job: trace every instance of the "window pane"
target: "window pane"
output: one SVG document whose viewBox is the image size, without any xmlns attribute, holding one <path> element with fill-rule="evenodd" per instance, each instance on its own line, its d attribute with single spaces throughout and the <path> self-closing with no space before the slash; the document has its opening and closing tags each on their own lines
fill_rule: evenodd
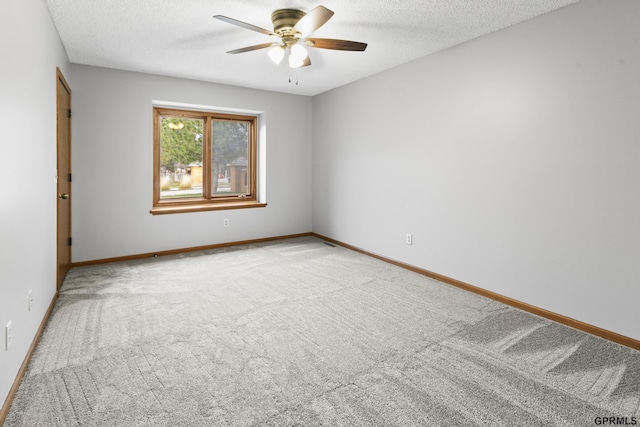
<svg viewBox="0 0 640 427">
<path fill-rule="evenodd" d="M 212 125 L 213 136 L 212 149 L 212 187 L 214 196 L 225 196 L 246 194 L 250 193 L 249 184 L 250 180 L 249 171 L 249 144 L 250 122 L 223 120 L 213 120 Z"/>
<path fill-rule="evenodd" d="M 168 199 L 203 196 L 202 184 L 203 146 L 203 120 L 168 117 L 163 117 L 161 121 L 160 150 L 160 199 Z"/>
</svg>

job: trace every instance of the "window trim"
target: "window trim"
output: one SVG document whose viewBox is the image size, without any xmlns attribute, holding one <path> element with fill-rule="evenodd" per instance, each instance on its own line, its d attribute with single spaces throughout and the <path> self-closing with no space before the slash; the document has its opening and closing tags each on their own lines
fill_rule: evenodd
<svg viewBox="0 0 640 427">
<path fill-rule="evenodd" d="M 201 110 L 170 108 L 153 106 L 153 204 L 150 214 L 168 214 L 217 210 L 266 207 L 266 203 L 260 201 L 258 194 L 258 151 L 259 115 L 248 113 L 235 113 Z M 178 199 L 161 199 L 160 180 L 161 176 L 160 153 L 161 119 L 164 117 L 176 117 L 203 120 L 203 196 Z M 248 187 L 248 196 L 210 196 L 211 180 L 212 121 L 217 119 L 250 122 L 248 163 L 247 167 L 250 172 Z"/>
</svg>

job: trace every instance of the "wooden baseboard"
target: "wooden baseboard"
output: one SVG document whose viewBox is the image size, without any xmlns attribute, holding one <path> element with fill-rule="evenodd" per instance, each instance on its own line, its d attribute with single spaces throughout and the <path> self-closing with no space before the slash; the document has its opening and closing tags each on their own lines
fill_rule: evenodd
<svg viewBox="0 0 640 427">
<path fill-rule="evenodd" d="M 452 278 L 404 263 L 400 262 L 375 254 L 366 251 L 359 248 L 315 233 L 310 233 L 315 237 L 372 257 L 445 283 L 471 292 L 505 304 L 524 311 L 565 325 L 625 346 L 629 347 L 633 349 L 640 350 L 640 341 L 631 338 L 596 326 L 592 325 L 510 298 L 491 291 L 486 290 Z"/>
<path fill-rule="evenodd" d="M 37 331 L 35 336 L 22 364 L 14 381 L 6 399 L 0 411 L 0 426 L 3 425 L 16 393 L 24 375 L 41 336 L 45 328 L 50 317 L 58 297 L 58 291 L 54 295 Z"/>
<path fill-rule="evenodd" d="M 301 237 L 312 236 L 311 232 L 296 234 L 248 240 L 230 242 L 208 245 L 153 252 L 117 257 L 78 262 L 74 262 L 71 264 L 71 268 L 110 263 L 134 260 L 162 256 L 214 249 L 260 243 Z"/>
</svg>

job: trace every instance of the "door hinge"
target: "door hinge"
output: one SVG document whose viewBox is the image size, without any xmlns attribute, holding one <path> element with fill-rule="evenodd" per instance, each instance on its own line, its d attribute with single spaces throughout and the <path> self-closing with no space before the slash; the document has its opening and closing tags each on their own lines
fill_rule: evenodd
<svg viewBox="0 0 640 427">
<path fill-rule="evenodd" d="M 72 182 L 72 174 L 70 173 L 68 173 L 68 182 Z"/>
<path fill-rule="evenodd" d="M 68 239 L 68 246 L 72 246 L 72 239 L 70 236 Z"/>
<path fill-rule="evenodd" d="M 72 110 L 70 109 L 68 109 L 68 118 L 71 118 L 72 116 Z"/>
</svg>

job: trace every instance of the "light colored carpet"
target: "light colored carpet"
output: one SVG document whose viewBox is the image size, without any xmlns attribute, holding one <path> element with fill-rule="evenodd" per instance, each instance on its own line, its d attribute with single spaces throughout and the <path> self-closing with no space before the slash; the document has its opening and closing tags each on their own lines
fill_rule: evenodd
<svg viewBox="0 0 640 427">
<path fill-rule="evenodd" d="M 593 426 L 597 416 L 640 417 L 640 353 L 523 312 L 352 251 L 309 237 L 159 258 L 73 269 L 65 281 L 55 308 L 6 419 L 6 426 L 414 426 Z"/>
</svg>

